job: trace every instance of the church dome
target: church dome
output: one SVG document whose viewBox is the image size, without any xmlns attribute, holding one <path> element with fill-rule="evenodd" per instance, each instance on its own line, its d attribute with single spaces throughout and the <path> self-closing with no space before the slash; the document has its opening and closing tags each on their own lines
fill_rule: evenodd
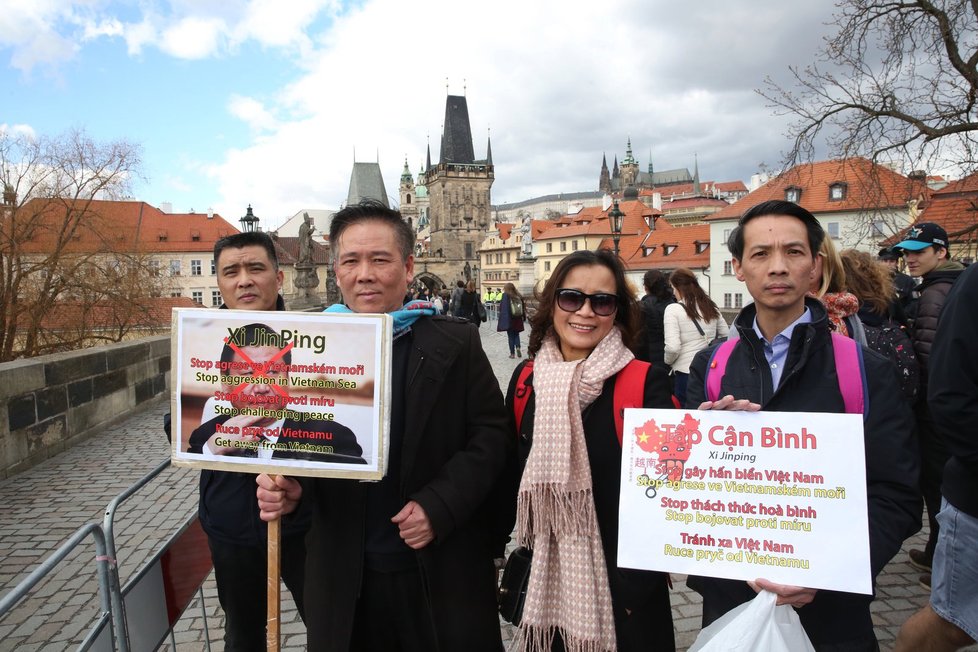
<svg viewBox="0 0 978 652">
<path fill-rule="evenodd" d="M 632 185 L 628 185 L 623 192 L 623 199 L 626 201 L 634 201 L 638 199 L 639 193 L 638 189 Z"/>
</svg>

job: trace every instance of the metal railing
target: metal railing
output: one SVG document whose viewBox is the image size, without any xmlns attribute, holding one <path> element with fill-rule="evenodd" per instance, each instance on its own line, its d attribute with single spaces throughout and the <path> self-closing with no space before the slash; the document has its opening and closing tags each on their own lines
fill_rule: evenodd
<svg viewBox="0 0 978 652">
<path fill-rule="evenodd" d="M 17 606 L 33 589 L 65 560 L 69 554 L 90 536 L 94 539 L 96 570 L 98 584 L 99 612 L 95 622 L 88 631 L 78 649 L 87 650 L 130 652 L 131 646 L 126 609 L 126 599 L 139 585 L 166 552 L 196 520 L 196 512 L 188 517 L 181 528 L 146 562 L 137 571 L 124 588 L 120 584 L 118 560 L 115 537 L 115 518 L 120 506 L 170 466 L 171 460 L 167 459 L 110 501 L 104 511 L 102 523 L 90 522 L 82 526 L 35 569 L 0 600 L 0 619 Z M 195 592 L 199 596 L 203 615 L 205 642 L 208 652 L 211 648 L 201 579 Z M 176 645 L 172 624 L 168 624 L 166 633 L 175 649 Z M 180 614 L 189 606 L 189 598 L 187 604 L 181 605 Z"/>
</svg>

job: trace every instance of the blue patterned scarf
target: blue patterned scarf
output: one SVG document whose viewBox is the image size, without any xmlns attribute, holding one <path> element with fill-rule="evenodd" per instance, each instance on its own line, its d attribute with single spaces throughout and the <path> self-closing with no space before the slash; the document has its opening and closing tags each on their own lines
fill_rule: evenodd
<svg viewBox="0 0 978 652">
<path fill-rule="evenodd" d="M 395 339 L 407 332 L 416 320 L 424 315 L 430 316 L 436 314 L 433 302 L 420 300 L 410 300 L 400 309 L 389 313 L 394 320 L 393 338 Z M 349 307 L 341 303 L 336 303 L 325 309 L 324 312 L 348 313 L 354 312 Z"/>
</svg>

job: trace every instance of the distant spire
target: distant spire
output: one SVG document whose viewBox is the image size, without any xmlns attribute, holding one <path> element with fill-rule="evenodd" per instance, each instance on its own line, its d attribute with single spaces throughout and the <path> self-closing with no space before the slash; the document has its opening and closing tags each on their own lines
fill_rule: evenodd
<svg viewBox="0 0 978 652">
<path fill-rule="evenodd" d="M 492 159 L 491 144 L 491 130 L 487 130 L 487 165 L 492 165 L 493 163 Z"/>
<path fill-rule="evenodd" d="M 620 171 L 617 159 L 617 155 L 615 155 L 612 175 L 614 179 L 615 178 L 619 178 L 620 176 Z"/>
<path fill-rule="evenodd" d="M 602 170 L 607 170 L 606 155 L 605 151 L 604 153 L 603 151 L 602 162 Z"/>
<path fill-rule="evenodd" d="M 413 183 L 413 176 L 409 168 L 408 162 L 407 155 L 405 155 L 404 167 L 402 171 L 401 180 L 402 183 Z"/>
<path fill-rule="evenodd" d="M 430 142 L 430 140 L 427 145 L 427 154 L 426 159 L 425 170 L 430 170 L 431 166 L 431 165 Z"/>
<path fill-rule="evenodd" d="M 652 151 L 650 147 L 649 152 L 648 172 L 650 175 L 653 174 L 652 152 Z"/>
<path fill-rule="evenodd" d="M 698 168 L 698 160 L 697 155 L 698 154 L 694 153 L 694 172 L 693 193 L 698 196 L 701 194 L 701 190 L 699 173 Z"/>
</svg>

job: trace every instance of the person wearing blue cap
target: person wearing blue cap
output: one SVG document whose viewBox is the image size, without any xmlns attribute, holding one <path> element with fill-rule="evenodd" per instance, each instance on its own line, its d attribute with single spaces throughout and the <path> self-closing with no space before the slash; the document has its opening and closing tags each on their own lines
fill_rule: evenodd
<svg viewBox="0 0 978 652">
<path fill-rule="evenodd" d="M 927 401 L 928 371 L 931 349 L 934 343 L 940 314 L 947 296 L 964 267 L 949 257 L 949 240 L 946 232 L 938 223 L 922 222 L 911 227 L 901 242 L 893 247 L 903 252 L 908 271 L 911 275 L 922 279 L 916 291 L 918 298 L 916 309 L 912 317 L 912 339 L 921 373 L 921 385 L 915 409 L 919 439 L 921 470 L 920 485 L 928 516 L 930 531 L 925 550 L 913 549 L 909 552 L 910 564 L 925 573 L 920 576 L 920 584 L 929 590 L 931 583 L 931 567 L 935 548 L 938 539 L 939 527 L 936 517 L 941 508 L 941 482 L 944 467 L 949 457 L 947 445 L 943 437 L 935 427 Z"/>
</svg>

